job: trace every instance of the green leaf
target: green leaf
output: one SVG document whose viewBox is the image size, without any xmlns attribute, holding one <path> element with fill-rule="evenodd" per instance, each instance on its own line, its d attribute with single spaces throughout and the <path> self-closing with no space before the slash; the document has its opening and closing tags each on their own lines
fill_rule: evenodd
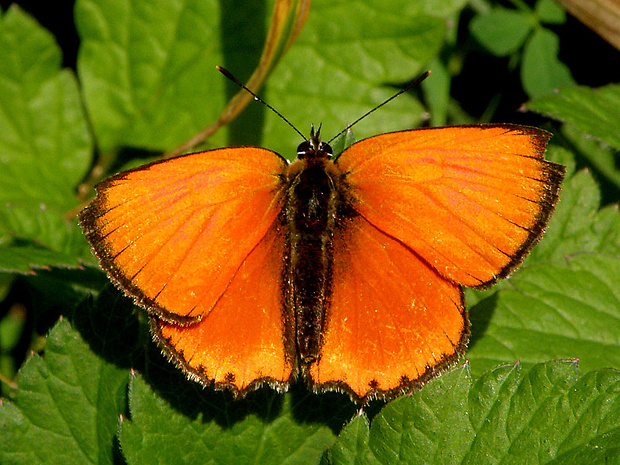
<svg viewBox="0 0 620 465">
<path fill-rule="evenodd" d="M 535 10 L 537 15 L 541 22 L 553 24 L 563 24 L 566 20 L 566 14 L 563 8 L 559 4 L 552 0 L 538 0 L 536 4 Z"/>
<path fill-rule="evenodd" d="M 369 429 L 370 423 L 366 414 L 359 414 L 345 426 L 340 434 L 337 442 L 331 446 L 328 452 L 329 464 L 377 464 L 381 463 L 372 453 L 369 447 L 369 441 L 370 433 Z"/>
<path fill-rule="evenodd" d="M 19 389 L 14 402 L 3 400 L 0 405 L 0 462 L 13 464 L 76 463 L 114 464 L 114 442 L 119 416 L 123 411 L 128 372 L 107 361 L 93 352 L 89 345 L 66 320 L 60 320 L 48 336 L 44 358 L 33 354 L 20 371 L 17 380 Z"/>
<path fill-rule="evenodd" d="M 581 253 L 600 253 L 612 256 L 620 256 L 620 216 L 617 209 L 612 205 L 599 210 L 601 196 L 600 190 L 591 174 L 586 171 L 582 171 L 564 182 L 560 196 L 560 201 L 552 217 L 548 228 L 543 239 L 531 252 L 526 264 L 536 262 L 540 263 L 550 262 L 563 266 L 566 262 L 566 257 Z"/>
<path fill-rule="evenodd" d="M 620 257 L 594 253 L 583 254 L 566 257 L 566 264 L 562 266 L 549 264 L 529 267 L 511 277 L 501 290 L 480 302 L 471 309 L 472 337 L 466 356 L 471 363 L 472 371 L 478 374 L 498 364 L 519 360 L 525 366 L 547 360 L 562 358 L 578 359 L 585 370 L 620 366 L 620 344 L 617 337 L 620 332 L 620 288 L 616 285 L 620 270 Z"/>
<path fill-rule="evenodd" d="M 215 65 L 224 65 L 229 58 L 241 63 L 249 62 L 243 70 L 233 70 L 248 72 L 252 63 L 257 61 L 262 41 L 256 34 L 265 34 L 259 27 L 266 14 L 262 7 L 233 9 L 236 16 L 223 5 L 219 9 L 216 2 L 193 0 L 185 2 L 163 2 L 152 0 L 129 2 L 122 0 L 79 0 L 76 4 L 75 17 L 81 43 L 78 61 L 78 72 L 83 86 L 86 104 L 100 148 L 106 152 L 124 145 L 160 151 L 170 149 L 192 136 L 215 119 L 225 104 L 224 78 L 215 71 Z M 224 49 L 230 49 L 230 56 L 224 57 Z M 243 29 L 243 40 L 235 33 Z M 245 39 L 256 40 L 252 46 Z"/>
<path fill-rule="evenodd" d="M 520 270 L 507 279 L 481 294 L 483 298 L 471 309 L 472 335 L 466 356 L 470 360 L 473 372 L 477 374 L 500 363 L 512 363 L 519 360 L 526 365 L 557 358 L 579 358 L 584 369 L 620 366 L 620 345 L 613 335 L 614 331 L 620 332 L 620 294 L 616 289 L 615 278 L 620 270 L 620 215 L 614 205 L 599 210 L 600 192 L 590 173 L 583 171 L 565 181 L 558 205 L 543 239 L 534 249 Z"/>
<path fill-rule="evenodd" d="M 422 2 L 405 2 L 401 5 L 401 9 L 398 11 L 403 11 L 415 9 L 419 9 L 432 16 L 443 18 L 448 18 L 453 15 L 457 14 L 467 5 L 468 1 L 466 0 L 426 0 Z M 393 7 L 398 4 L 392 3 Z"/>
<path fill-rule="evenodd" d="M 76 82 L 71 72 L 60 69 L 61 61 L 60 50 L 51 35 L 20 10 L 13 6 L 2 18 L 0 29 L 0 101 L 2 105 L 0 116 L 0 206 L 12 203 L 38 208 L 42 204 L 48 208 L 69 209 L 76 205 L 74 189 L 85 174 L 91 160 L 92 145 Z"/>
<path fill-rule="evenodd" d="M 11 381 L 15 378 L 18 367 L 14 354 L 19 348 L 19 344 L 23 337 L 28 331 L 27 320 L 24 309 L 18 306 L 14 306 L 6 312 L 0 320 L 0 372 L 3 376 L 0 380 L 0 389 L 6 393 L 13 394 L 15 390 L 15 386 Z M 5 274 L 0 274 L 0 290 L 4 295 L 0 295 L 0 299 L 4 300 L 10 282 L 9 275 Z"/>
<path fill-rule="evenodd" d="M 231 10 L 223 6 L 219 12 L 214 3 L 195 0 L 182 4 L 157 2 L 145 0 L 127 4 L 121 0 L 79 0 L 76 5 L 76 20 L 82 41 L 78 64 L 79 75 L 83 83 L 86 102 L 100 147 L 105 152 L 124 145 L 161 151 L 172 148 L 215 120 L 225 103 L 225 96 L 237 91 L 213 68 L 219 64 L 234 63 L 230 71 L 243 81 L 250 72 L 263 33 L 255 29 L 268 13 L 248 0 Z M 404 8 L 401 1 L 364 0 L 355 6 L 318 0 L 314 2 L 307 22 L 295 45 L 283 59 L 269 82 L 267 91 L 261 93 L 269 103 L 305 132 L 311 123 L 323 123 L 326 136 L 337 133 L 349 123 L 393 94 L 396 90 L 379 87 L 387 83 L 399 84 L 415 77 L 439 52 L 446 30 L 444 18 L 430 15 L 414 3 Z M 300 137 L 262 106 L 252 104 L 236 123 L 229 127 L 228 144 L 261 145 L 292 156 Z M 403 96 L 355 128 L 363 137 L 396 129 L 410 128 L 422 120 L 424 111 L 411 97 Z M 457 1 L 444 11 L 451 15 L 461 3 Z M 208 143 L 218 145 L 225 144 L 221 134 Z M 242 36 L 236 24 L 243 24 Z"/>
<path fill-rule="evenodd" d="M 214 396 L 198 396 L 191 390 L 187 397 L 181 398 L 177 387 L 169 391 L 155 393 L 141 376 L 133 376 L 130 387 L 130 402 L 131 420 L 123 419 L 120 434 L 121 448 L 129 464 L 170 463 L 214 463 L 237 464 L 255 463 L 266 464 L 316 464 L 323 452 L 335 439 L 330 429 L 319 422 L 303 421 L 296 415 L 291 394 L 280 395 L 268 390 L 261 390 L 237 405 L 224 401 L 228 396 L 220 395 L 218 404 L 204 400 Z M 190 399 L 192 415 L 188 415 L 179 410 L 176 405 L 187 407 Z M 249 412 L 240 417 L 237 412 Z M 300 407 L 299 398 L 295 406 Z M 252 414 L 255 408 L 261 409 Z"/>
<path fill-rule="evenodd" d="M 70 221 L 60 215 L 58 210 L 46 208 L 42 205 L 37 207 L 12 204 L 4 209 L 0 207 L 0 224 L 18 241 L 8 244 L 1 248 L 0 261 L 0 269 L 6 271 L 28 272 L 33 269 L 53 267 L 79 267 L 81 261 L 90 261 L 90 250 L 75 219 Z"/>
<path fill-rule="evenodd" d="M 620 151 L 620 85 L 612 84 L 607 86 L 595 89 L 583 86 L 573 86 L 560 89 L 557 93 L 536 99 L 530 102 L 526 106 L 528 110 L 535 111 L 574 126 L 584 133 L 599 139 Z"/>
<path fill-rule="evenodd" d="M 551 94 L 560 87 L 574 84 L 570 71 L 567 66 L 558 59 L 559 47 L 559 40 L 557 35 L 545 28 L 539 27 L 525 45 L 521 69 L 521 79 L 525 90 L 530 98 L 542 97 Z"/>
<path fill-rule="evenodd" d="M 75 220 L 67 220 L 64 215 L 77 204 L 74 190 L 85 174 L 91 159 L 92 145 L 76 81 L 71 73 L 60 69 L 61 55 L 58 47 L 51 36 L 18 8 L 12 7 L 2 18 L 0 29 L 0 97 L 2 108 L 0 115 L 0 229 L 6 237 L 4 246 L 11 244 L 11 249 L 0 248 L 0 269 L 7 271 L 29 272 L 31 268 L 45 268 L 51 266 L 79 266 L 74 254 L 82 255 L 86 249 Z M 26 246 L 12 244 L 10 237 L 32 242 Z"/>
<path fill-rule="evenodd" d="M 76 268 L 80 267 L 80 262 L 76 257 L 48 249 L 30 245 L 23 245 L 5 246 L 0 249 L 0 271 L 23 274 L 33 274 L 37 270 L 48 269 L 52 266 L 60 268 Z"/>
<path fill-rule="evenodd" d="M 473 464 L 512 463 L 614 463 L 620 456 L 620 374 L 612 370 L 602 370 L 579 375 L 575 362 L 550 362 L 525 370 L 520 365 L 500 367 L 486 373 L 476 381 L 472 380 L 467 367 L 462 367 L 433 381 L 422 390 L 396 400 L 387 405 L 368 427 L 368 423 L 357 418 L 343 431 L 330 451 L 331 464 L 410 463 L 440 464 L 451 463 Z M 342 451 L 355 452 L 346 455 Z"/>
<path fill-rule="evenodd" d="M 355 132 L 351 128 L 347 128 L 347 130 L 335 139 L 331 144 L 334 156 L 335 160 L 345 149 L 354 144 L 357 140 L 355 136 Z"/>
<path fill-rule="evenodd" d="M 469 28 L 472 35 L 486 48 L 492 53 L 497 56 L 507 56 L 512 54 L 522 47 L 534 24 L 533 18 L 529 15 L 520 11 L 501 8 L 495 8 L 489 12 L 490 13 L 478 15 L 471 21 Z"/>
<path fill-rule="evenodd" d="M 562 129 L 563 136 L 574 145 L 579 154 L 586 158 L 591 165 L 597 170 L 597 174 L 601 174 L 609 181 L 615 185 L 616 189 L 620 189 L 620 170 L 617 163 L 618 155 L 616 149 L 592 137 L 588 134 L 582 132 L 575 126 L 569 125 L 565 125 Z"/>
</svg>

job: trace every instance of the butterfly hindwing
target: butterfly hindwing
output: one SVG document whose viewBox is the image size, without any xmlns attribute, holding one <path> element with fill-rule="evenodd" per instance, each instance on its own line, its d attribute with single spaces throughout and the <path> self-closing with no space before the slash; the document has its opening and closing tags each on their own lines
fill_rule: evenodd
<svg viewBox="0 0 620 465">
<path fill-rule="evenodd" d="M 442 277 L 413 251 L 376 228 L 361 216 L 356 216 L 339 225 L 334 236 L 334 250 L 333 287 L 326 328 L 322 342 L 320 359 L 310 369 L 311 378 L 320 388 L 341 387 L 360 400 L 370 394 L 395 392 L 419 383 L 458 358 L 464 348 L 468 327 L 461 288 Z"/>
<path fill-rule="evenodd" d="M 266 381 L 273 386 L 283 388 L 287 386 L 293 369 L 292 344 L 292 335 L 288 334 L 285 322 L 287 316 L 283 314 L 280 283 L 281 277 L 281 259 L 283 252 L 283 242 L 282 232 L 275 224 L 243 262 L 223 294 L 208 315 L 198 322 L 184 326 L 157 320 L 152 323 L 157 339 L 161 342 L 170 358 L 179 365 L 193 378 L 203 383 L 214 381 L 216 385 L 234 387 L 236 393 L 243 393 Z"/>
</svg>

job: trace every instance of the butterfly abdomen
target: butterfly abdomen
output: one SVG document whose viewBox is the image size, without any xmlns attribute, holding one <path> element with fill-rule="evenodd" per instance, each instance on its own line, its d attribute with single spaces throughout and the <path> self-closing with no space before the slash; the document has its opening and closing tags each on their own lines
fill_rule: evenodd
<svg viewBox="0 0 620 465">
<path fill-rule="evenodd" d="M 325 159 L 323 163 L 309 162 L 301 160 L 290 166 L 289 183 L 283 215 L 287 233 L 286 259 L 283 269 L 285 292 L 285 311 L 295 323 L 295 343 L 299 360 L 305 364 L 313 362 L 319 358 L 322 336 L 325 330 L 326 316 L 328 310 L 332 288 L 333 248 L 333 238 L 339 201 L 339 194 L 332 175 L 325 170 L 327 165 L 334 166 L 332 162 Z"/>
</svg>

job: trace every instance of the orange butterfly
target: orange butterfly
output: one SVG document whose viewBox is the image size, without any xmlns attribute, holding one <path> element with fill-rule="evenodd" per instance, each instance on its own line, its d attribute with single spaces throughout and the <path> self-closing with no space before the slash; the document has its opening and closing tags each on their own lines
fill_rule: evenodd
<svg viewBox="0 0 620 465">
<path fill-rule="evenodd" d="M 298 148 L 298 159 L 291 164 L 274 152 L 252 147 L 218 149 L 154 163 L 113 176 L 97 186 L 98 195 L 80 214 L 80 222 L 101 265 L 116 285 L 152 315 L 153 335 L 170 358 L 194 380 L 242 395 L 264 383 L 284 391 L 293 379 L 304 376 L 317 392 L 332 389 L 347 391 L 353 399 L 398 395 L 442 371 L 464 353 L 469 331 L 461 286 L 484 287 L 507 275 L 519 264 L 543 232 L 556 203 L 565 168 L 543 159 L 549 133 L 535 128 L 512 125 L 483 125 L 425 129 L 384 134 L 355 143 L 334 160 L 329 145 L 320 141 L 320 129 Z"/>
</svg>

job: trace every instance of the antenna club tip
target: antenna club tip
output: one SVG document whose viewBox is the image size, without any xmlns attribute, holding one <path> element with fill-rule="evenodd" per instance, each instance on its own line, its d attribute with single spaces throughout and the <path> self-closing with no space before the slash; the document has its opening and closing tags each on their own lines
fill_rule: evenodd
<svg viewBox="0 0 620 465">
<path fill-rule="evenodd" d="M 217 65 L 216 64 L 216 69 L 225 76 L 229 79 L 233 81 L 233 82 L 237 82 L 237 79 L 226 69 L 221 66 Z"/>
</svg>

